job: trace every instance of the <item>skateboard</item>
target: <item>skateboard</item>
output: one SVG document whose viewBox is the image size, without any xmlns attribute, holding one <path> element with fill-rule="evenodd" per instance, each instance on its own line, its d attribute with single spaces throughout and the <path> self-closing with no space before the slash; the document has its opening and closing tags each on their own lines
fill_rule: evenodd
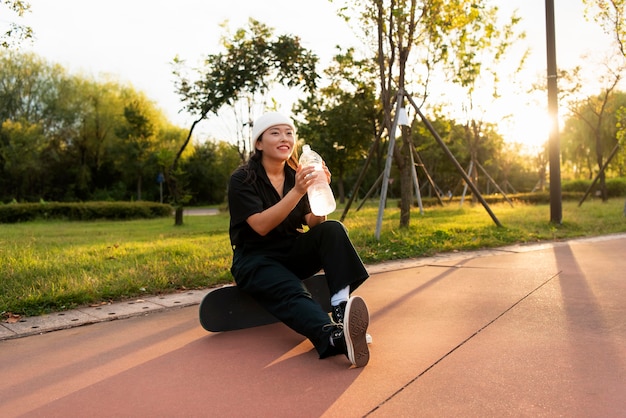
<svg viewBox="0 0 626 418">
<path fill-rule="evenodd" d="M 222 332 L 249 328 L 276 323 L 278 319 L 264 309 L 248 294 L 239 290 L 236 285 L 228 285 L 209 291 L 200 303 L 199 314 L 200 323 L 205 330 L 212 332 Z M 328 313 L 331 309 L 330 296 L 325 275 L 317 274 L 302 281 L 314 300 L 318 302 Z"/>
</svg>

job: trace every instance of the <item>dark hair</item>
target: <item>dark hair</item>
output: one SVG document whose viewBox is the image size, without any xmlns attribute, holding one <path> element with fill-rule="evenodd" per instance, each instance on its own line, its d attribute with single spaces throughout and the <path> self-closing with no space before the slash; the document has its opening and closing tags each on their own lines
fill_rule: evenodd
<svg viewBox="0 0 626 418">
<path fill-rule="evenodd" d="M 262 151 L 257 150 L 255 149 L 254 153 L 250 156 L 248 160 L 242 167 L 246 174 L 246 178 L 245 178 L 244 182 L 248 183 L 252 183 L 256 181 L 256 173 L 255 168 L 261 165 Z"/>
</svg>

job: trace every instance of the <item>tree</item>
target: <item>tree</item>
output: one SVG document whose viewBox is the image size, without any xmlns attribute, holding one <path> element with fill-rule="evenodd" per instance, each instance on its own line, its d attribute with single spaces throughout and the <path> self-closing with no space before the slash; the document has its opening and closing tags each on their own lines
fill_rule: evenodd
<svg viewBox="0 0 626 418">
<path fill-rule="evenodd" d="M 168 123 L 162 113 L 142 95 L 130 87 L 110 80 L 100 82 L 68 74 L 61 66 L 48 63 L 32 54 L 20 54 L 13 51 L 0 51 L 0 157 L 0 200 L 55 200 L 128 199 L 135 193 L 130 189 L 145 175 L 156 179 L 159 169 L 157 155 L 166 155 L 172 147 L 172 143 L 180 144 L 181 132 Z M 153 196 L 157 196 L 156 186 L 152 188 Z"/>
<path fill-rule="evenodd" d="M 587 8 L 585 13 L 587 17 L 591 15 L 594 20 L 613 38 L 616 48 L 622 61 L 620 66 L 614 73 L 620 75 L 622 74 L 626 63 L 626 0 L 583 0 Z M 617 129 L 616 138 L 618 145 L 623 143 L 619 140 L 626 135 L 626 126 L 619 116 L 616 123 Z M 604 200 L 606 199 L 606 187 L 604 183 L 604 172 L 600 169 L 601 192 Z M 618 109 L 618 114 L 625 114 L 626 108 Z M 598 155 L 598 164 L 602 159 L 602 155 Z M 619 75 L 615 80 L 619 80 Z M 625 215 L 626 213 L 626 204 L 625 206 Z"/>
<path fill-rule="evenodd" d="M 594 19 L 604 30 L 608 34 L 613 38 L 617 48 L 620 52 L 622 57 L 626 57 L 626 0 L 582 0 L 586 7 L 585 15 Z"/>
<path fill-rule="evenodd" d="M 47 103 L 56 95 L 58 82 L 63 78 L 62 68 L 49 65 L 32 54 L 19 54 L 14 51 L 0 51 L 0 122 L 0 183 L 1 198 L 28 199 L 40 193 L 47 179 L 43 168 L 39 162 L 40 152 L 44 152 L 46 132 L 50 124 L 46 122 L 48 109 Z"/>
<path fill-rule="evenodd" d="M 600 70 L 594 68 L 594 78 L 600 86 L 601 94 L 584 96 L 584 86 L 582 73 L 585 68 L 579 66 L 567 71 L 562 71 L 559 77 L 560 85 L 560 95 L 567 99 L 567 108 L 570 116 L 564 129 L 565 136 L 563 142 L 565 155 L 575 164 L 574 168 L 579 170 L 587 166 L 590 178 L 592 175 L 592 165 L 596 164 L 599 170 L 600 190 L 603 199 L 607 198 L 605 175 L 602 169 L 608 152 L 615 146 L 617 139 L 615 131 L 618 120 L 613 117 L 617 110 L 613 105 L 619 100 L 615 96 L 619 94 L 618 87 L 622 79 L 622 75 L 626 61 L 619 63 L 612 56 L 606 58 Z M 607 128 L 606 123 L 614 125 Z M 607 137 L 607 131 L 613 132 Z"/>
<path fill-rule="evenodd" d="M 197 205 L 202 204 L 216 204 L 224 202 L 226 196 L 228 180 L 232 172 L 239 164 L 239 154 L 236 146 L 222 141 L 218 142 L 212 142 L 208 141 L 204 143 L 193 147 L 193 153 L 182 163 L 185 175 L 185 180 L 189 190 L 193 191 L 190 202 Z"/>
<path fill-rule="evenodd" d="M 445 194 L 454 189 L 459 180 L 458 173 L 455 168 L 446 157 L 442 149 L 437 143 L 433 136 L 422 121 L 415 121 L 412 126 L 411 133 L 411 139 L 415 145 L 417 153 L 419 154 L 425 167 L 432 176 L 433 181 L 437 186 L 440 192 Z M 460 162 L 464 162 L 468 161 L 467 149 L 463 144 L 463 131 L 460 126 L 453 121 L 435 112 L 431 118 L 431 122 L 435 129 L 445 140 L 447 146 Z M 433 196 L 434 190 L 429 185 L 429 196 Z"/>
<path fill-rule="evenodd" d="M 45 139 L 42 134 L 41 124 L 30 124 L 26 121 L 18 122 L 6 120 L 1 127 L 4 145 L 0 150 L 0 161 L 4 162 L 3 172 L 9 179 L 20 179 L 20 182 L 8 182 L 7 191 L 21 200 L 31 198 L 37 193 L 41 191 L 42 168 L 38 163 L 39 157 L 45 145 Z"/>
<path fill-rule="evenodd" d="M 587 178 L 591 179 L 597 172 L 599 176 L 599 190 L 604 201 L 608 198 L 603 167 L 606 163 L 606 154 L 616 147 L 620 138 L 623 109 L 626 109 L 626 93 L 611 90 L 603 90 L 599 95 L 595 95 L 576 102 L 570 108 L 571 117 L 567 119 L 563 130 L 564 150 L 564 157 L 576 168 L 581 172 L 585 169 Z"/>
<path fill-rule="evenodd" d="M 461 25 L 459 29 L 458 43 L 453 46 L 453 57 L 446 65 L 450 72 L 452 81 L 461 88 L 464 94 L 459 95 L 465 115 L 464 134 L 465 142 L 469 152 L 472 170 L 468 174 L 474 183 L 478 182 L 478 164 L 494 157 L 493 152 L 482 152 L 483 156 L 479 156 L 482 148 L 488 149 L 492 145 L 482 143 L 494 138 L 493 127 L 487 127 L 483 116 L 488 113 L 487 107 L 476 97 L 479 89 L 483 92 L 488 89 L 484 87 L 488 85 L 492 95 L 489 101 L 492 107 L 499 96 L 498 90 L 500 81 L 498 73 L 498 66 L 506 59 L 509 48 L 518 41 L 526 37 L 524 32 L 516 33 L 515 27 L 521 21 L 514 13 L 502 28 L 498 28 L 498 7 L 488 7 L 483 4 L 472 4 L 467 16 L 468 21 L 466 25 Z M 525 52 L 520 59 L 520 63 L 514 67 L 518 69 L 522 67 L 526 57 Z M 502 147 L 497 147 L 490 150 L 494 151 Z M 490 136 L 486 131 L 492 132 Z"/>
<path fill-rule="evenodd" d="M 424 103 L 429 95 L 429 81 L 435 70 L 449 66 L 458 56 L 459 74 L 470 74 L 474 71 L 477 61 L 475 57 L 476 48 L 470 43 L 477 40 L 469 35 L 475 32 L 482 34 L 490 21 L 484 18 L 483 10 L 478 7 L 476 2 L 471 0 L 455 0 L 451 1 L 439 0 L 359 0 L 350 2 L 342 1 L 345 19 L 351 19 L 350 11 L 358 17 L 360 27 L 364 30 L 365 36 L 373 40 L 379 75 L 380 100 L 383 108 L 383 122 L 389 138 L 397 134 L 392 131 L 392 110 L 397 100 L 403 100 L 409 86 L 423 86 L 418 102 Z M 410 220 L 410 208 L 413 201 L 412 174 L 413 166 L 411 162 L 412 146 L 408 127 L 401 127 L 401 140 L 397 142 L 392 150 L 394 161 L 400 172 L 401 202 L 400 227 L 408 227 Z"/>
<path fill-rule="evenodd" d="M 126 168 L 131 170 L 136 178 L 137 192 L 137 200 L 142 201 L 142 184 L 145 166 L 149 156 L 154 140 L 155 129 L 145 107 L 145 103 L 143 103 L 138 100 L 133 100 L 124 107 L 124 123 L 119 125 L 116 129 L 116 135 L 121 139 L 125 141 L 123 154 Z"/>
<path fill-rule="evenodd" d="M 294 113 L 302 117 L 307 123 L 298 124 L 298 137 L 308 143 L 323 156 L 333 175 L 333 184 L 337 187 L 339 201 L 344 204 L 345 196 L 345 181 L 348 174 L 361 164 L 373 138 L 375 138 L 378 126 L 379 110 L 375 95 L 371 60 L 355 60 L 354 51 L 351 47 L 346 52 L 335 55 L 333 65 L 324 71 L 329 81 L 328 85 L 320 89 L 318 94 L 311 95 L 305 100 L 300 100 L 294 108 Z"/>
<path fill-rule="evenodd" d="M 5 18 L 0 20 L 0 47 L 3 48 L 8 49 L 19 46 L 25 40 L 32 38 L 32 29 L 28 26 L 19 24 L 14 21 Z M 30 5 L 27 1 L 21 0 L 0 0 L 0 10 L 4 8 L 8 10 L 8 14 L 13 15 L 18 18 L 22 18 L 27 12 L 30 12 Z"/>
<path fill-rule="evenodd" d="M 529 173 L 530 167 L 523 163 L 523 159 L 518 148 L 508 147 L 503 138 L 497 131 L 495 125 L 486 123 L 474 126 L 470 124 L 470 129 L 476 130 L 470 135 L 479 139 L 478 143 L 470 147 L 466 143 L 468 136 L 466 132 L 468 126 L 467 122 L 460 123 L 441 116 L 435 116 L 431 123 L 444 139 L 447 146 L 461 164 L 467 167 L 473 159 L 481 164 L 494 180 L 504 189 L 513 189 L 513 183 L 516 190 L 530 190 L 532 185 L 528 186 L 526 178 L 533 175 Z M 436 186 L 445 194 L 457 191 L 461 184 L 457 170 L 434 139 L 423 123 L 415 122 L 412 128 L 412 137 L 422 161 L 429 171 Z M 488 193 L 493 190 L 493 186 L 487 177 L 483 175 L 482 179 L 476 178 L 475 185 Z"/>
<path fill-rule="evenodd" d="M 208 55 L 204 62 L 204 66 L 196 70 L 197 78 L 193 81 L 185 75 L 184 62 L 175 58 L 176 91 L 185 105 L 185 109 L 195 117 L 187 136 L 166 173 L 166 180 L 176 207 L 176 225 L 182 225 L 182 190 L 175 175 L 180 157 L 191 140 L 195 127 L 211 114 L 215 114 L 225 106 L 232 106 L 236 101 L 249 95 L 265 94 L 275 82 L 291 88 L 300 87 L 311 92 L 315 87 L 318 77 L 315 68 L 318 58 L 302 46 L 299 38 L 286 35 L 274 37 L 273 30 L 258 21 L 250 19 L 248 29 L 238 29 L 233 38 L 223 40 L 224 53 Z"/>
</svg>

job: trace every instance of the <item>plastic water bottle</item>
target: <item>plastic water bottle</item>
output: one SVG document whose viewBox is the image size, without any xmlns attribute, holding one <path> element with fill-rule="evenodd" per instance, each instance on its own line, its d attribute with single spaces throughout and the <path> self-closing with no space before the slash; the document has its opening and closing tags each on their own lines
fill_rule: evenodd
<svg viewBox="0 0 626 418">
<path fill-rule="evenodd" d="M 322 159 L 319 154 L 312 150 L 309 145 L 304 145 L 302 149 L 302 154 L 299 160 L 300 164 L 304 167 L 314 165 L 317 177 L 314 183 L 309 186 L 307 192 L 312 213 L 317 216 L 324 216 L 333 212 L 336 208 L 336 202 L 332 190 L 329 185 L 322 164 Z"/>
</svg>

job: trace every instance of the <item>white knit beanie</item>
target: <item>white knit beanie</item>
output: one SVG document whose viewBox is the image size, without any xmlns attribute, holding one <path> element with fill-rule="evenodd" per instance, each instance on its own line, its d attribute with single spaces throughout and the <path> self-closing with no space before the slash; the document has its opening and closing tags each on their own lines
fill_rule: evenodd
<svg viewBox="0 0 626 418">
<path fill-rule="evenodd" d="M 280 125 L 288 125 L 295 131 L 295 127 L 291 119 L 277 112 L 270 112 L 266 113 L 260 117 L 254 122 L 252 132 L 252 143 L 256 142 L 261 135 L 268 129 L 273 126 Z"/>
</svg>

